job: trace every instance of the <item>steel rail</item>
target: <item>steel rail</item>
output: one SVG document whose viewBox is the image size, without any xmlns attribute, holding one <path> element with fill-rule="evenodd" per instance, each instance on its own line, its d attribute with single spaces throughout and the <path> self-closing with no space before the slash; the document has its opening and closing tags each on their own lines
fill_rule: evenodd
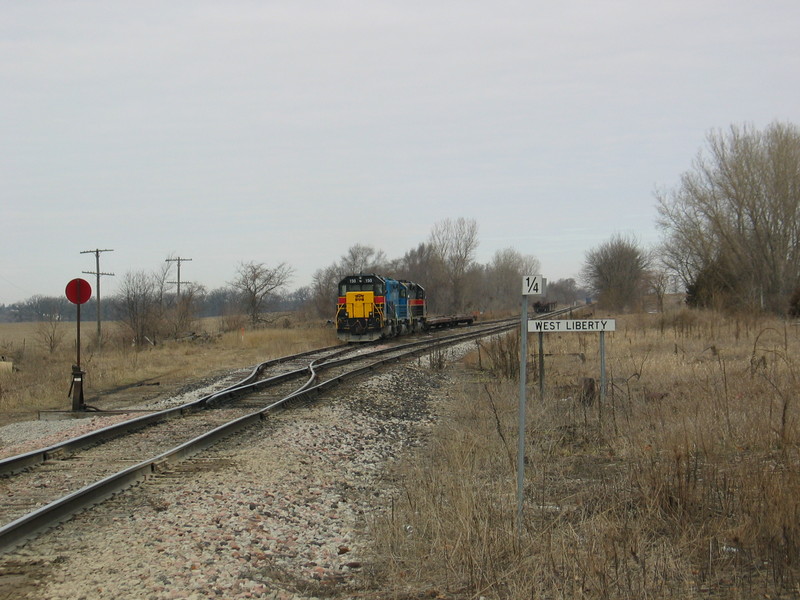
<svg viewBox="0 0 800 600">
<path fill-rule="evenodd" d="M 75 491 L 11 522 L 0 528 L 0 550 L 6 550 L 20 544 L 35 534 L 88 507 L 161 471 L 168 465 L 193 455 L 229 436 L 268 417 L 270 413 L 284 408 L 301 399 L 307 399 L 351 379 L 372 371 L 382 365 L 480 337 L 497 334 L 510 330 L 516 326 L 516 321 L 509 321 L 481 331 L 473 331 L 432 341 L 426 340 L 380 350 L 369 356 L 375 356 L 389 352 L 405 351 L 398 355 L 380 359 L 368 365 L 347 372 L 316 385 L 310 385 L 316 377 L 315 367 L 308 367 L 297 371 L 311 370 L 311 377 L 301 388 L 278 401 L 247 415 L 234 419 L 176 447 Z M 264 363 L 256 367 L 251 375 L 234 386 L 183 406 L 161 412 L 174 413 L 189 406 L 212 403 L 224 394 L 237 395 L 255 391 L 269 380 L 251 381 L 267 365 L 292 360 L 287 357 Z M 326 358 L 326 368 L 350 362 L 354 359 L 344 359 L 329 362 Z M 54 447 L 61 449 L 66 445 L 56 446 L 40 451 L 44 456 Z M 295 358 L 321 351 L 316 350 L 292 356 Z M 554 312 L 536 318 L 550 318 L 558 315 Z M 98 431 L 111 430 L 113 426 Z M 558 312 L 563 315 L 567 310 Z M 285 374 L 275 377 L 283 378 Z M 66 442 L 74 442 L 80 438 Z"/>
<path fill-rule="evenodd" d="M 219 426 L 176 447 L 73 492 L 11 522 L 0 528 L 0 550 L 6 550 L 23 542 L 36 533 L 59 522 L 67 517 L 143 480 L 162 470 L 169 464 L 191 456 L 242 429 L 267 418 L 270 414 L 312 394 L 316 395 L 349 379 L 371 371 L 383 364 L 394 362 L 444 346 L 452 345 L 472 338 L 495 334 L 511 328 L 513 324 L 507 324 L 433 341 L 416 342 L 398 347 L 405 352 L 401 355 L 384 358 L 314 386 L 309 385 L 313 378 L 304 384 L 301 389 L 268 406 Z M 228 391 L 242 394 L 247 387 L 252 391 L 258 390 L 258 381 Z M 390 349 L 384 349 L 375 353 L 398 352 L 397 347 Z M 334 363 L 346 363 L 351 359 L 343 359 Z"/>
<path fill-rule="evenodd" d="M 361 355 L 332 361 L 333 356 L 325 358 L 324 367 L 326 369 L 340 366 L 366 358 L 396 352 L 415 347 L 425 347 L 437 343 L 429 339 L 425 339 L 374 350 L 367 355 Z M 470 332 L 447 336 L 441 340 L 451 344 L 460 341 L 463 336 L 481 337 L 495 333 L 499 330 L 504 330 L 514 326 L 516 321 L 505 320 L 492 323 L 493 327 L 489 329 L 482 328 L 476 332 L 473 328 Z M 222 396 L 229 398 L 238 395 L 254 393 L 273 380 L 260 380 L 231 389 L 224 392 L 218 392 Z M 202 401 L 211 404 L 218 400 L 214 395 L 207 397 Z M 352 351 L 354 346 L 349 346 L 347 351 Z M 312 368 L 314 363 L 307 368 Z M 276 379 L 282 377 L 278 375 Z M 309 381 L 313 380 L 312 376 Z"/>
<path fill-rule="evenodd" d="M 255 366 L 249 375 L 224 389 L 178 406 L 154 412 L 99 429 L 71 439 L 25 453 L 0 459 L 0 476 L 11 474 L 42 463 L 49 459 L 55 459 L 69 453 L 98 443 L 125 433 L 173 418 L 178 418 L 184 414 L 205 408 L 209 404 L 235 395 L 236 390 L 243 388 L 257 379 L 263 371 L 270 367 L 313 354 L 342 348 L 339 345 L 308 351 L 263 362 Z M 275 382 L 297 376 L 307 369 L 301 368 L 264 381 Z M 96 414 L 102 414 L 101 410 Z"/>
<path fill-rule="evenodd" d="M 342 348 L 336 345 L 269 360 L 256 365 L 248 376 L 226 388 L 181 405 L 143 415 L 41 448 L 17 455 L 0 459 L 0 476 L 9 475 L 51 460 L 57 459 L 76 451 L 124 434 L 196 411 L 214 406 L 243 394 L 299 376 L 310 368 L 304 367 L 259 381 L 257 379 L 263 371 L 270 367 L 317 353 L 340 349 L 322 360 L 327 363 L 333 357 L 352 351 L 353 347 Z M 375 351 L 375 355 L 395 351 L 399 348 L 428 344 L 428 339 Z M 513 320 L 499 320 L 486 322 L 475 326 L 496 325 L 502 326 Z M 325 366 L 341 365 L 342 360 Z M 538 318 L 545 318 L 558 313 L 551 313 Z"/>
<path fill-rule="evenodd" d="M 331 355 L 320 360 L 326 361 L 336 356 L 352 351 L 353 347 L 336 345 L 269 360 L 255 366 L 249 375 L 240 381 L 225 388 L 184 404 L 137 417 L 112 425 L 48 446 L 17 455 L 0 459 L 0 476 L 9 475 L 54 459 L 60 458 L 77 450 L 92 446 L 109 439 L 174 418 L 179 418 L 186 414 L 214 406 L 243 394 L 296 377 L 307 371 L 308 366 L 259 381 L 256 380 L 262 372 L 270 367 L 295 360 L 309 355 L 339 349 Z M 379 353 L 394 351 L 392 348 L 375 351 Z"/>
</svg>

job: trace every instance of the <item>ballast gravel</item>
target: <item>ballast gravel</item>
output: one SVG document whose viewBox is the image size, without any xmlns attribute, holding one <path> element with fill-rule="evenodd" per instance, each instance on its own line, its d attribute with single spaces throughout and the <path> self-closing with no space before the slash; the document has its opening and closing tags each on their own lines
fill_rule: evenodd
<svg viewBox="0 0 800 600">
<path fill-rule="evenodd" d="M 8 424 L 0 427 L 0 459 L 43 448 L 141 415 L 136 412 L 112 415 L 104 415 L 100 413 L 90 413 L 86 417 L 78 419 L 23 421 Z M 241 380 L 248 374 L 250 370 L 236 370 L 207 384 L 191 385 L 173 395 L 147 403 L 128 406 L 124 410 L 155 411 L 163 410 L 184 404 L 216 392 Z"/>
<path fill-rule="evenodd" d="M 78 515 L 0 558 L 0 598 L 64 600 L 250 598 L 293 600 L 320 598 L 381 598 L 379 590 L 369 589 L 369 534 L 365 527 L 371 515 L 389 504 L 390 484 L 383 479 L 386 466 L 408 447 L 423 443 L 436 417 L 436 401 L 447 395 L 452 383 L 447 371 L 432 370 L 423 361 L 397 366 L 371 378 L 346 385 L 309 405 L 288 410 L 229 440 Z M 452 350 L 451 359 L 457 359 L 463 350 Z"/>
</svg>

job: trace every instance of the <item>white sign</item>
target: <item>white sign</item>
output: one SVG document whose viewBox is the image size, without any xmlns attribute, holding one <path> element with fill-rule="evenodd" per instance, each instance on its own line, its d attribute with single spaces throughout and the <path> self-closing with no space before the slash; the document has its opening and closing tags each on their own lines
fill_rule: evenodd
<svg viewBox="0 0 800 600">
<path fill-rule="evenodd" d="M 528 320 L 528 332 L 536 332 L 540 333 L 549 332 L 594 332 L 615 331 L 615 319 L 595 319 L 593 320 Z"/>
<path fill-rule="evenodd" d="M 542 295 L 544 292 L 544 280 L 542 275 L 529 275 L 522 278 L 522 296 L 533 295 Z"/>
</svg>

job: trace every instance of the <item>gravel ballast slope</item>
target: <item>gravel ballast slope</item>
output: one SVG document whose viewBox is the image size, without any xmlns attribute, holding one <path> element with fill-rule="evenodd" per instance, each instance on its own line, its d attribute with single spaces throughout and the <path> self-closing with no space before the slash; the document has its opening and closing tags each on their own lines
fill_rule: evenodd
<svg viewBox="0 0 800 600">
<path fill-rule="evenodd" d="M 71 519 L 38 539 L 0 557 L 0 598 L 63 599 L 146 598 L 253 598 L 290 599 L 368 596 L 377 590 L 362 589 L 367 580 L 360 575 L 370 569 L 364 523 L 370 511 L 381 510 L 387 486 L 381 479 L 384 468 L 408 446 L 420 444 L 435 416 L 434 403 L 449 388 L 449 375 L 417 365 L 399 366 L 369 380 L 340 387 L 332 398 L 322 398 L 309 407 L 290 410 L 231 442 L 223 442 L 210 451 Z"/>
</svg>

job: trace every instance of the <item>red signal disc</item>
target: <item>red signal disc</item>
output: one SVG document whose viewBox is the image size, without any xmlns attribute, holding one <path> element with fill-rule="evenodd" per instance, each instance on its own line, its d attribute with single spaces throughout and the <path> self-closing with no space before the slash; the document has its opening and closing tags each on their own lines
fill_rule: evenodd
<svg viewBox="0 0 800 600">
<path fill-rule="evenodd" d="M 90 299 L 92 292 L 90 284 L 85 279 L 77 278 L 70 281 L 67 285 L 65 291 L 67 299 L 74 304 L 82 304 L 86 302 Z"/>
</svg>

